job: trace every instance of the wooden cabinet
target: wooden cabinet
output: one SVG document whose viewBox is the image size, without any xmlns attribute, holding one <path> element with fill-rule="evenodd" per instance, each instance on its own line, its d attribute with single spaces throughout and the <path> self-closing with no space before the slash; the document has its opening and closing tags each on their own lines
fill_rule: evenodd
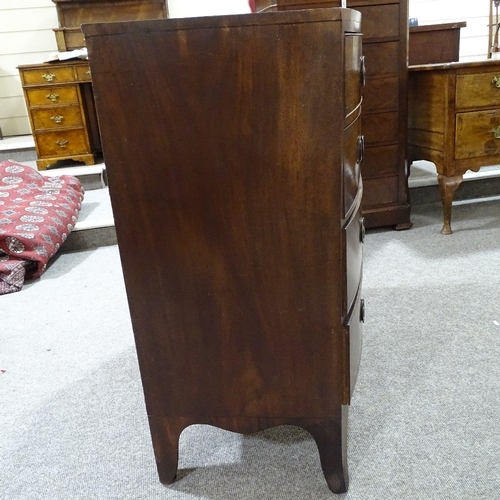
<svg viewBox="0 0 500 500">
<path fill-rule="evenodd" d="M 182 430 L 192 424 L 209 424 L 244 434 L 283 424 L 303 426 L 316 440 L 328 486 L 337 493 L 347 488 L 346 442 L 347 412 L 359 367 L 364 306 L 361 295 L 363 222 L 361 218 L 363 141 L 361 135 L 361 43 L 359 14 L 349 9 L 319 9 L 204 18 L 84 25 L 101 128 L 115 222 L 159 476 L 164 484 L 175 480 L 179 437 Z"/>
<path fill-rule="evenodd" d="M 436 164 L 439 185 L 443 206 L 443 234 L 451 234 L 451 213 L 454 194 L 462 182 L 464 173 L 468 170 L 478 171 L 481 166 L 500 164 L 500 61 L 491 59 L 475 62 L 414 66 L 410 66 L 409 123 L 408 152 L 410 161 L 427 160 Z"/>
<path fill-rule="evenodd" d="M 365 140 L 365 156 L 362 170 L 364 187 L 363 212 L 367 227 L 394 226 L 398 229 L 405 229 L 411 227 L 408 185 L 408 169 L 406 160 L 407 124 L 407 75 L 408 33 L 408 0 L 347 0 L 347 6 L 362 12 L 363 49 L 366 65 L 366 88 L 364 94 L 362 121 L 362 129 Z"/>
<path fill-rule="evenodd" d="M 80 61 L 66 63 L 25 65 L 18 67 L 36 147 L 38 169 L 42 170 L 59 160 L 70 159 L 83 162 L 87 165 L 95 164 L 94 155 L 100 151 L 100 141 L 90 81 L 90 72 L 88 62 Z"/>
</svg>

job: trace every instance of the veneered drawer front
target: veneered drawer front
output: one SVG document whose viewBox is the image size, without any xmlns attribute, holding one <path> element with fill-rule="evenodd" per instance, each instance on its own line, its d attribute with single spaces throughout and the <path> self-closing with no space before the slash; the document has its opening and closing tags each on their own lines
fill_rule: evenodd
<svg viewBox="0 0 500 500">
<path fill-rule="evenodd" d="M 366 147 L 364 153 L 364 159 L 362 169 L 361 167 L 363 179 L 374 177 L 393 175 L 397 175 L 401 169 L 401 165 L 404 165 L 404 156 L 400 150 L 400 144 L 392 144 L 394 145 Z"/>
<path fill-rule="evenodd" d="M 59 67 L 55 66 L 53 67 L 25 70 L 20 70 L 23 85 L 52 85 L 60 83 L 73 82 L 75 77 L 72 67 Z"/>
<path fill-rule="evenodd" d="M 32 122 L 36 130 L 51 128 L 58 128 L 83 125 L 83 122 L 80 107 L 76 106 L 66 106 L 68 107 L 50 108 L 39 108 L 31 111 Z"/>
<path fill-rule="evenodd" d="M 363 105 L 363 111 L 366 112 L 377 110 L 382 110 L 397 109 L 399 105 L 399 76 L 391 76 L 393 77 L 375 78 L 367 78 L 364 94 Z"/>
<path fill-rule="evenodd" d="M 400 26 L 399 13 L 399 4 L 389 4 L 387 5 L 380 5 L 355 7 L 355 9 L 361 12 L 362 16 L 362 33 L 364 42 L 371 39 L 376 39 L 392 37 L 399 37 L 400 33 L 399 26 Z"/>
<path fill-rule="evenodd" d="M 343 404 L 349 404 L 353 394 L 357 378 L 361 359 L 362 347 L 363 325 L 365 313 L 365 301 L 361 297 L 361 283 L 356 301 L 349 317 L 344 327 L 345 341 L 345 360 L 344 373 L 346 377 L 344 383 L 343 400 Z"/>
<path fill-rule="evenodd" d="M 364 148 L 364 140 L 360 133 L 360 120 L 358 119 L 344 130 L 344 143 L 343 166 L 343 189 L 344 209 L 343 216 L 345 217 L 354 203 L 357 194 L 360 187 L 360 164 L 363 158 Z"/>
<path fill-rule="evenodd" d="M 51 132 L 40 132 L 36 134 L 36 139 L 38 147 L 38 151 L 41 156 L 55 156 L 75 154 L 81 154 L 90 153 L 90 148 L 87 134 L 84 129 L 75 129 L 71 130 L 63 130 Z"/>
<path fill-rule="evenodd" d="M 456 117 L 456 132 L 455 159 L 462 159 L 495 155 L 500 154 L 500 138 L 495 138 L 495 134 L 500 135 L 500 109 L 496 110 L 472 112 L 466 113 L 459 113 Z"/>
<path fill-rule="evenodd" d="M 361 216 L 361 206 L 358 210 L 345 229 L 346 272 L 346 304 L 348 310 L 352 303 L 356 294 L 361 277 L 362 263 L 362 245 L 364 238 L 364 229 L 363 220 Z"/>
<path fill-rule="evenodd" d="M 91 81 L 90 67 L 88 65 L 86 66 L 79 66 L 74 69 L 76 69 L 77 77 L 78 81 Z"/>
<path fill-rule="evenodd" d="M 27 101 L 30 107 L 35 106 L 45 106 L 65 104 L 79 104 L 79 96 L 78 87 L 75 85 L 68 85 L 70 86 L 58 87 L 50 87 L 39 89 L 26 90 L 26 95 Z"/>
<path fill-rule="evenodd" d="M 365 57 L 366 75 L 368 79 L 372 76 L 394 75 L 398 75 L 400 67 L 399 56 L 400 45 L 398 41 L 390 41 L 392 42 L 370 43 L 363 43 L 363 53 Z"/>
<path fill-rule="evenodd" d="M 363 196 L 362 205 L 365 210 L 370 207 L 391 205 L 399 203 L 399 198 L 401 178 L 400 176 L 393 176 L 391 177 L 383 177 L 367 179 L 363 179 Z"/>
<path fill-rule="evenodd" d="M 456 108 L 469 108 L 486 106 L 490 107 L 500 105 L 500 89 L 493 83 L 493 79 L 500 76 L 500 71 L 494 72 L 463 75 L 457 75 L 456 84 Z"/>
<path fill-rule="evenodd" d="M 362 130 L 365 137 L 365 142 L 366 146 L 377 145 L 387 143 L 399 143 L 399 134 L 400 130 L 399 123 L 400 116 L 398 111 L 394 111 L 392 112 L 374 113 L 362 114 Z"/>
<path fill-rule="evenodd" d="M 345 37 L 345 115 L 346 117 L 356 109 L 360 105 L 361 99 L 361 67 L 362 63 L 361 56 L 361 36 L 350 35 Z"/>
</svg>

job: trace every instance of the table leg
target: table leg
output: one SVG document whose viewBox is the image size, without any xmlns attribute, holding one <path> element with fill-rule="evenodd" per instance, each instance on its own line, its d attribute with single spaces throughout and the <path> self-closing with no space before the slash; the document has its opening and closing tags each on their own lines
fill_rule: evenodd
<svg viewBox="0 0 500 500">
<path fill-rule="evenodd" d="M 462 182 L 463 180 L 463 175 L 453 176 L 450 177 L 438 174 L 438 179 L 439 187 L 443 208 L 443 227 L 440 233 L 447 235 L 452 234 L 451 225 L 452 204 L 455 192 Z"/>
</svg>

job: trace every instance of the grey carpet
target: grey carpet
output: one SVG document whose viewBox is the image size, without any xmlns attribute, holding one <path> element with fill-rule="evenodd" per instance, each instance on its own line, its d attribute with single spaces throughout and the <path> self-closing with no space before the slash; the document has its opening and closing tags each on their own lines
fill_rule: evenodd
<svg viewBox="0 0 500 500">
<path fill-rule="evenodd" d="M 368 231 L 365 248 L 364 289 L 367 311 L 361 369 L 349 417 L 349 460 L 351 484 L 348 495 L 330 494 L 322 475 L 315 445 L 307 433 L 294 427 L 282 427 L 245 437 L 208 426 L 192 426 L 181 435 L 179 480 L 171 486 L 162 486 L 157 479 L 116 245 L 58 256 L 42 279 L 26 285 L 22 292 L 0 297 L 0 382 L 0 499 L 5 500 L 126 500 L 195 499 L 218 500 L 319 500 L 336 498 L 354 500 L 497 500 L 500 494 L 500 198 L 458 204 L 454 207 L 453 236 L 440 236 L 441 216 L 439 205 L 417 205 L 413 212 L 414 229 L 398 233 L 388 228 Z"/>
</svg>

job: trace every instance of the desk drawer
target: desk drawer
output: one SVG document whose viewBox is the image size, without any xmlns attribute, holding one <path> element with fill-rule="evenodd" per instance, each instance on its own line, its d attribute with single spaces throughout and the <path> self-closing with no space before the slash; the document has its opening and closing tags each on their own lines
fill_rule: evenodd
<svg viewBox="0 0 500 500">
<path fill-rule="evenodd" d="M 461 113 L 456 114 L 456 132 L 455 159 L 462 159 L 495 155 L 500 154 L 500 108 L 496 110 Z M 499 138 L 495 138 L 497 134 Z"/>
<path fill-rule="evenodd" d="M 457 75 L 456 84 L 456 108 L 468 108 L 489 106 L 487 107 L 500 106 L 500 90 L 493 81 L 496 78 L 500 78 L 500 71 L 495 72 L 489 72 L 465 75 Z"/>
<path fill-rule="evenodd" d="M 363 103 L 363 112 L 367 112 L 379 110 L 383 110 L 398 109 L 399 103 L 399 95 L 400 79 L 398 75 L 394 76 L 379 78 L 368 78 L 366 82 L 366 88 Z"/>
<path fill-rule="evenodd" d="M 78 81 L 81 82 L 91 81 L 91 76 L 89 64 L 85 66 L 79 66 L 75 67 Z"/>
<path fill-rule="evenodd" d="M 35 130 L 53 128 L 82 126 L 83 124 L 82 114 L 79 106 L 70 106 L 54 108 L 43 108 L 33 109 L 31 112 L 32 122 Z"/>
<path fill-rule="evenodd" d="M 75 75 L 72 67 L 59 67 L 55 66 L 53 67 L 36 69 L 22 70 L 20 72 L 23 85 L 52 85 L 60 83 L 72 82 L 75 81 Z"/>
<path fill-rule="evenodd" d="M 84 128 L 79 129 L 65 130 L 46 132 L 36 132 L 36 139 L 39 155 L 43 157 L 83 154 L 90 153 L 90 147 L 88 137 Z"/>
<path fill-rule="evenodd" d="M 68 86 L 40 88 L 41 89 L 34 89 L 26 90 L 26 99 L 30 107 L 39 106 L 45 106 L 65 104 L 79 104 L 79 93 L 77 85 L 68 85 Z"/>
</svg>

